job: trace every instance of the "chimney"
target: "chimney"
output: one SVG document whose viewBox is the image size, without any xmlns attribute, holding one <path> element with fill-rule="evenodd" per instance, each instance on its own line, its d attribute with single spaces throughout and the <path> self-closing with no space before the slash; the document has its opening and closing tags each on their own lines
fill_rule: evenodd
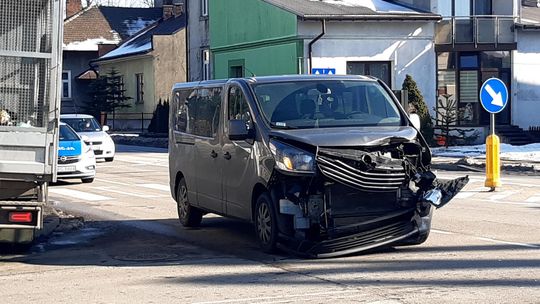
<svg viewBox="0 0 540 304">
<path fill-rule="evenodd" d="M 174 6 L 169 4 L 165 4 L 167 5 L 163 5 L 163 20 L 166 20 L 173 16 L 173 14 Z"/>
<path fill-rule="evenodd" d="M 82 5 L 81 0 L 67 0 L 66 5 L 66 18 L 68 18 L 76 14 L 82 10 Z"/>
<path fill-rule="evenodd" d="M 182 3 L 175 3 L 173 7 L 173 13 L 174 17 L 178 17 L 182 15 L 184 8 Z"/>
</svg>

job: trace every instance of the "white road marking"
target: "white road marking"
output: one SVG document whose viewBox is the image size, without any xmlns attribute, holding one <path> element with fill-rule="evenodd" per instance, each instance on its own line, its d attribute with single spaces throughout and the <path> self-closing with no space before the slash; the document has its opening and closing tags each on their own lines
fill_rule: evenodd
<svg viewBox="0 0 540 304">
<path fill-rule="evenodd" d="M 533 248 L 540 248 L 540 246 L 531 244 L 514 242 L 511 242 L 499 240 L 489 238 L 481 237 L 474 237 L 477 239 L 490 242 L 501 244 L 513 245 L 522 247 Z"/>
<path fill-rule="evenodd" d="M 518 202 L 500 201 L 496 202 L 496 201 L 486 199 L 476 198 L 470 198 L 470 200 L 476 201 L 487 202 L 491 203 L 508 205 L 525 206 L 538 206 L 539 204 L 540 203 L 528 202 Z"/>
<path fill-rule="evenodd" d="M 504 192 L 497 193 L 492 195 L 487 198 L 492 201 L 497 201 L 502 200 L 517 193 L 518 192 L 512 191 L 502 191 Z"/>
<path fill-rule="evenodd" d="M 515 242 L 506 241 L 489 238 L 477 236 L 470 235 L 461 233 L 457 233 L 446 231 L 434 229 L 431 229 L 431 232 L 438 234 L 450 235 L 454 235 L 456 234 L 468 237 L 471 237 L 475 239 L 489 242 L 501 244 L 512 245 L 523 247 L 532 248 L 540 248 L 540 246 L 532 244 Z"/>
<path fill-rule="evenodd" d="M 141 198 L 158 198 L 167 197 L 163 195 L 152 195 L 142 194 L 131 192 L 127 192 L 119 190 L 117 190 L 111 187 L 91 187 L 94 189 L 120 194 L 125 195 Z"/>
<path fill-rule="evenodd" d="M 283 296 L 268 297 L 246 298 L 233 299 L 214 301 L 200 302 L 196 302 L 192 304 L 212 304 L 233 303 L 251 302 L 256 301 L 273 300 L 284 299 L 301 298 L 319 296 L 330 295 L 334 295 L 354 293 L 359 293 L 361 296 L 360 291 L 356 290 L 344 290 L 340 291 L 334 291 L 314 293 L 295 294 Z"/>
<path fill-rule="evenodd" d="M 481 187 L 483 188 L 478 188 L 470 190 L 466 190 L 458 193 L 455 197 L 456 198 L 457 198 L 463 199 L 471 197 L 485 190 L 487 188 Z"/>
<path fill-rule="evenodd" d="M 137 186 L 146 188 L 150 189 L 163 191 L 166 192 L 170 192 L 170 186 L 166 185 L 158 184 L 138 184 Z"/>
<path fill-rule="evenodd" d="M 60 195 L 67 196 L 81 200 L 92 201 L 99 201 L 112 200 L 113 198 L 85 192 L 70 189 L 60 188 L 49 188 L 49 192 Z"/>
<path fill-rule="evenodd" d="M 106 183 L 114 184 L 118 185 L 127 186 L 131 186 L 131 185 L 126 183 L 114 181 L 102 179 L 101 178 L 97 178 L 94 180 Z"/>
<path fill-rule="evenodd" d="M 445 231 L 435 229 L 431 229 L 431 232 L 439 234 L 449 235 L 453 235 L 456 233 Z"/>
<path fill-rule="evenodd" d="M 530 197 L 525 201 L 528 203 L 540 203 L 540 196 L 532 196 L 534 197 Z"/>
</svg>

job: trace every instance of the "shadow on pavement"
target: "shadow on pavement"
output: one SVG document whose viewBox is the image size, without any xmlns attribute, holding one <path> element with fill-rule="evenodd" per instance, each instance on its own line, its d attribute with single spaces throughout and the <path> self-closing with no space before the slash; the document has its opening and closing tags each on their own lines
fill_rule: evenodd
<svg viewBox="0 0 540 304">
<path fill-rule="evenodd" d="M 169 149 L 165 148 L 159 148 L 147 146 L 118 145 L 118 144 L 114 147 L 116 147 L 116 153 L 162 153 L 167 154 Z"/>
<path fill-rule="evenodd" d="M 280 273 L 279 278 L 270 282 L 279 285 L 327 284 L 327 280 L 313 280 L 313 277 L 331 277 L 341 284 L 386 285 L 445 285 L 473 287 L 478 286 L 523 287 L 540 286 L 540 282 L 530 278 L 510 278 L 498 274 L 518 269 L 525 269 L 535 272 L 540 271 L 540 258 L 517 258 L 511 253 L 519 247 L 508 245 L 434 246 L 401 247 L 352 257 L 318 260 L 306 260 L 280 255 L 269 256 L 262 253 L 257 248 L 250 224 L 222 218 L 205 218 L 203 227 L 196 229 L 182 229 L 175 220 L 97 221 L 89 222 L 80 230 L 51 236 L 46 243 L 36 245 L 31 253 L 15 256 L 0 256 L 0 262 L 15 262 L 37 265 L 60 266 L 100 266 L 115 267 L 190 266 L 218 268 L 263 264 L 275 267 L 280 271 L 290 268 L 295 270 Z M 264 278 L 254 284 L 268 284 L 268 269 L 252 272 L 233 271 L 210 275 L 192 272 L 181 277 L 159 278 L 165 283 L 212 285 L 244 284 L 248 281 L 253 282 L 253 278 Z M 451 277 L 455 272 L 492 273 L 490 278 L 480 279 L 476 276 L 469 279 Z M 415 279 L 377 278 L 383 275 L 395 276 L 401 273 L 408 276 L 415 275 Z M 438 272 L 437 279 L 425 279 L 423 274 Z M 495 253 L 508 250 L 504 256 Z M 540 253 L 538 249 L 529 250 Z M 453 253 L 465 253 L 458 256 Z M 493 272 L 499 273 L 493 277 Z"/>
</svg>

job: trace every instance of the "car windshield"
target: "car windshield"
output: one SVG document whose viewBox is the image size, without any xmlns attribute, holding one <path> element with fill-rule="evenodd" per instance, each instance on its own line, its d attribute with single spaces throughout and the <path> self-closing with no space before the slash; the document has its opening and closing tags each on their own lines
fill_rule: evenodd
<svg viewBox="0 0 540 304">
<path fill-rule="evenodd" d="M 372 126 L 400 126 L 402 122 L 401 115 L 395 103 L 382 86 L 376 82 L 353 80 L 348 81 L 334 80 L 316 80 L 312 81 L 297 81 L 261 84 L 254 84 L 253 88 L 260 108 L 273 128 L 313 128 L 336 127 Z"/>
<path fill-rule="evenodd" d="M 101 128 L 98 122 L 93 118 L 70 118 L 68 119 L 61 119 L 61 121 L 67 124 L 73 128 L 76 132 L 94 132 L 101 131 Z"/>
<path fill-rule="evenodd" d="M 80 140 L 80 139 L 76 133 L 74 132 L 72 128 L 71 128 L 67 125 L 61 125 L 60 127 L 60 131 L 59 140 L 62 141 L 76 141 Z"/>
</svg>

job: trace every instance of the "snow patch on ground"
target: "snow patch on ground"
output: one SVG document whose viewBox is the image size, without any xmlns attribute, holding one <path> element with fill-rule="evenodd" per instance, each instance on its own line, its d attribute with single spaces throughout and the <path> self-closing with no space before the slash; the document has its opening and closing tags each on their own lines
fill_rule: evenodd
<svg viewBox="0 0 540 304">
<path fill-rule="evenodd" d="M 346 6 L 353 7 L 364 7 L 377 12 L 392 13 L 417 13 L 417 12 L 402 6 L 401 6 L 384 1 L 380 0 L 323 0 L 321 1 L 330 4 Z M 311 1 L 315 1 L 319 2 L 321 0 L 309 0 Z"/>
<path fill-rule="evenodd" d="M 50 244 L 58 246 L 63 246 L 74 245 L 88 242 L 91 240 L 104 234 L 102 230 L 95 228 L 84 228 L 76 232 L 65 234 L 61 234 L 54 238 L 50 243 Z"/>
<path fill-rule="evenodd" d="M 501 144 L 501 153 L 500 155 L 501 159 L 529 162 L 540 162 L 540 143 L 521 146 L 514 146 L 507 144 Z M 485 145 L 477 145 L 475 146 L 460 146 L 445 148 L 434 148 L 432 151 L 434 156 L 451 157 L 485 157 L 486 149 Z"/>
<path fill-rule="evenodd" d="M 63 46 L 63 50 L 66 51 L 98 51 L 98 45 L 101 44 L 112 44 L 117 45 L 120 41 L 120 39 L 111 40 L 107 39 L 100 37 L 102 38 L 89 39 L 85 41 L 73 42 L 70 43 L 66 45 L 65 43 Z"/>
</svg>

